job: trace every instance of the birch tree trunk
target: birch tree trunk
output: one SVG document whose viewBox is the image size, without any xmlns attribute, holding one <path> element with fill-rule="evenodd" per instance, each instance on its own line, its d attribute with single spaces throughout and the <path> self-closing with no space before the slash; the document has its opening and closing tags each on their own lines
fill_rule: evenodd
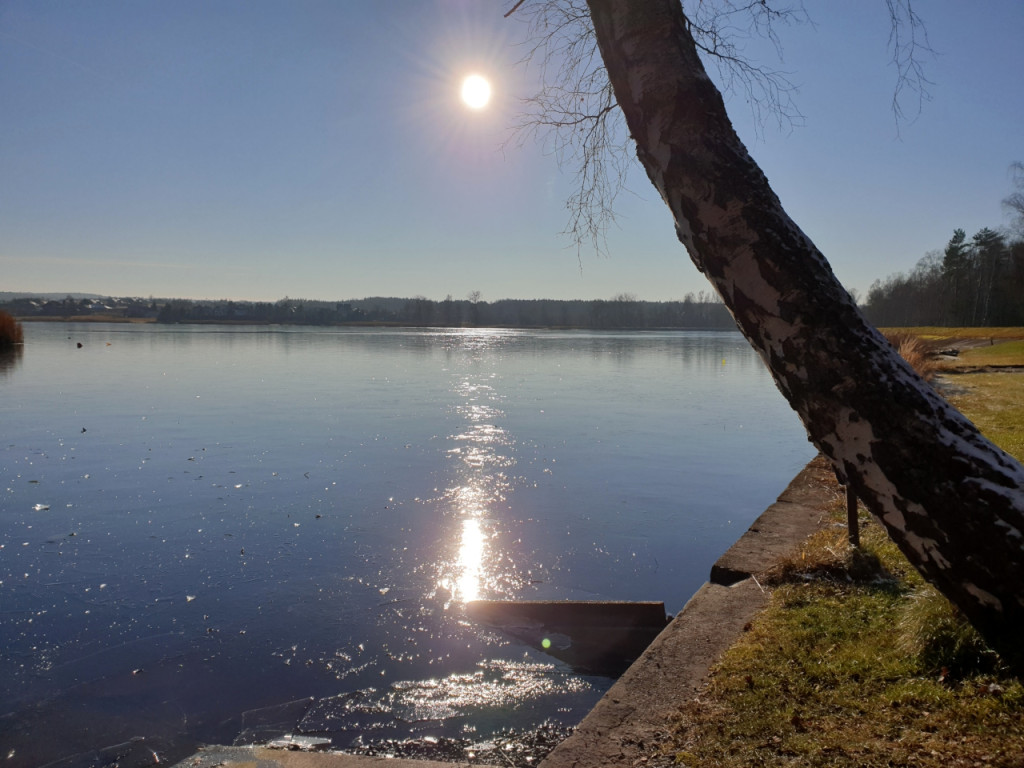
<svg viewBox="0 0 1024 768">
<path fill-rule="evenodd" d="M 673 214 L 677 234 L 695 264 L 716 287 L 744 335 L 761 355 L 780 390 L 801 417 L 810 438 L 887 529 L 892 538 L 920 572 L 958 607 L 1019 676 L 1024 669 L 1024 468 L 981 436 L 973 425 L 922 381 L 861 314 L 813 243 L 792 221 L 731 126 L 721 96 L 700 61 L 679 0 L 588 0 L 601 55 L 647 174 Z"/>
</svg>

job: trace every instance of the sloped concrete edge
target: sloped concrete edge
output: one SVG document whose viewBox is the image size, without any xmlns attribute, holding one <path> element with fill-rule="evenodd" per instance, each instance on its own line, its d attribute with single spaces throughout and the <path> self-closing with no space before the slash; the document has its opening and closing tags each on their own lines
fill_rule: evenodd
<svg viewBox="0 0 1024 768">
<path fill-rule="evenodd" d="M 825 482 L 833 476 L 826 460 L 819 456 L 808 464 L 791 482 L 777 500 L 765 510 L 749 528 L 713 565 L 710 575 L 711 583 L 728 586 L 768 570 L 784 558 L 794 553 L 799 544 L 818 529 L 822 524 L 831 494 L 825 490 Z"/>
</svg>

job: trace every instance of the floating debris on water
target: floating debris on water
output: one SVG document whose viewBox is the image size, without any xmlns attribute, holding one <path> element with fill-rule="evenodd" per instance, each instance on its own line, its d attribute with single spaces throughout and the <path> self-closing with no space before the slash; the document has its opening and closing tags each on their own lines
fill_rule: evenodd
<svg viewBox="0 0 1024 768">
<path fill-rule="evenodd" d="M 483 764 L 510 766 L 514 768 L 531 768 L 537 765 L 562 741 L 574 732 L 573 727 L 547 721 L 531 731 L 521 732 L 507 730 L 493 736 L 483 743 L 468 738 L 436 737 L 429 736 L 407 739 L 390 739 L 368 742 L 359 739 L 345 751 L 359 755 L 405 759 L 413 759 L 463 763 L 469 760 Z"/>
</svg>

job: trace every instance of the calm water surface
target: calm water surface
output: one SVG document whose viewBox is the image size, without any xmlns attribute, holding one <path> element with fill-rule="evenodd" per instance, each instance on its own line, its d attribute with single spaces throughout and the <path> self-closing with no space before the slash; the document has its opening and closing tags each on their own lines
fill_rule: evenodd
<svg viewBox="0 0 1024 768">
<path fill-rule="evenodd" d="M 663 600 L 674 614 L 706 578 L 711 564 L 776 496 L 813 453 L 799 424 L 747 343 L 737 333 L 614 333 L 27 324 L 23 357 L 0 370 L 0 749 L 6 766 L 85 765 L 89 751 L 142 735 L 163 761 L 185 756 L 200 742 L 229 742 L 275 716 L 250 711 L 314 697 L 302 727 L 329 734 L 337 747 L 384 737 L 459 735 L 483 740 L 499 728 L 529 729 L 545 721 L 575 723 L 610 685 L 463 618 L 462 604 L 472 598 Z"/>
</svg>

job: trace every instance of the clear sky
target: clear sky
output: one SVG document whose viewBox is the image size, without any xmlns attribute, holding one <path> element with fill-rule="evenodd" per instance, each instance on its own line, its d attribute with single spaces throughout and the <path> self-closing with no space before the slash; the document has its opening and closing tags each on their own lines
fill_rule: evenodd
<svg viewBox="0 0 1024 768">
<path fill-rule="evenodd" d="M 332 299 L 390 296 L 462 297 L 479 290 L 484 298 L 607 298 L 624 291 L 649 300 L 677 299 L 708 287 L 674 237 L 670 216 L 637 166 L 603 257 L 577 248 L 563 236 L 570 177 L 537 143 L 501 150 L 522 98 L 532 92 L 534 72 L 517 67 L 524 24 L 502 18 L 512 0 L 335 1 L 277 0 L 0 0 L 0 290 L 275 300 L 282 297 Z M 749 52 L 790 73 L 805 124 L 779 132 L 770 122 L 759 135 L 741 96 L 727 100 L 734 123 L 794 219 L 818 244 L 845 285 L 863 292 L 875 278 L 910 269 L 925 252 L 942 247 L 957 226 L 972 232 L 1007 223 L 999 202 L 1011 191 L 1008 165 L 1024 158 L 1024 4 L 1019 0 L 939 0 L 918 4 L 937 57 L 925 60 L 932 96 L 916 119 L 897 127 L 890 109 L 895 77 L 887 48 L 889 25 L 884 0 L 805 0 L 813 24 L 783 30 L 784 60 L 781 64 L 752 41 Z M 458 98 L 461 79 L 473 71 L 490 78 L 494 94 L 487 108 L 471 111 Z"/>
</svg>

